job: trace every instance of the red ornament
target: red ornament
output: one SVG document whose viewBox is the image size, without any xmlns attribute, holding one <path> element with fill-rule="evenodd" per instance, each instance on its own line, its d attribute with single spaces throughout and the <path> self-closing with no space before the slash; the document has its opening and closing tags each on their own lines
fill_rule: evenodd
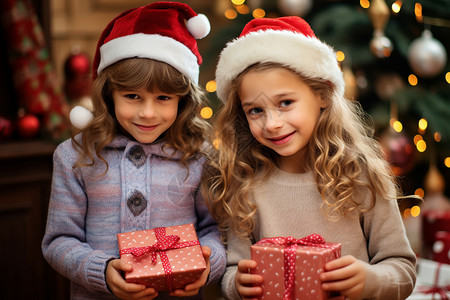
<svg viewBox="0 0 450 300">
<path fill-rule="evenodd" d="M 65 74 L 66 78 L 71 79 L 69 78 L 85 77 L 90 75 L 91 67 L 89 58 L 86 54 L 80 53 L 77 54 L 72 54 L 66 59 L 64 67 Z"/>
<path fill-rule="evenodd" d="M 17 123 L 17 128 L 19 136 L 23 138 L 32 138 L 36 136 L 39 132 L 40 128 L 40 122 L 39 120 L 36 116 L 29 114 L 18 118 Z"/>
<path fill-rule="evenodd" d="M 0 116 L 0 142 L 3 141 L 8 140 L 12 135 L 14 129 L 13 125 L 13 121 L 12 123 L 11 120 L 8 119 Z"/>
<path fill-rule="evenodd" d="M 91 66 L 89 58 L 86 54 L 80 53 L 75 54 L 71 54 L 66 60 L 64 65 L 65 81 L 65 85 L 64 87 L 66 94 L 70 101 L 78 101 L 81 97 L 89 95 L 91 87 L 92 82 L 91 73 Z"/>
<path fill-rule="evenodd" d="M 415 163 L 414 156 L 414 149 L 412 145 L 406 136 L 400 133 L 395 132 L 392 128 L 389 128 L 387 132 L 382 135 L 380 142 L 384 151 L 385 156 L 386 160 L 390 163 L 392 169 L 395 175 L 399 176 L 403 175 L 407 173 L 411 170 Z"/>
</svg>

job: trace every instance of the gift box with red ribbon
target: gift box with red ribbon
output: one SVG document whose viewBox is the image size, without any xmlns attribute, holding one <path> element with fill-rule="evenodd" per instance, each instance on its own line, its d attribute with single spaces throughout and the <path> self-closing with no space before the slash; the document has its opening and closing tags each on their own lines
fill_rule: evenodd
<svg viewBox="0 0 450 300">
<path fill-rule="evenodd" d="M 285 300 L 304 299 L 312 300 L 319 299 L 327 299 L 331 295 L 321 289 L 321 282 L 318 277 L 323 271 L 326 263 L 341 256 L 341 243 L 327 243 L 319 234 L 314 234 L 301 239 L 296 239 L 292 237 L 287 237 L 265 238 L 251 246 L 251 258 L 256 261 L 258 265 L 256 269 L 252 270 L 252 273 L 261 275 L 265 279 L 262 285 L 263 293 L 261 299 L 281 299 Z"/>
<path fill-rule="evenodd" d="M 146 286 L 154 288 L 158 291 L 171 291 L 175 289 L 181 289 L 188 284 L 197 280 L 206 268 L 206 263 L 204 259 L 199 241 L 193 224 L 187 224 L 183 225 L 166 227 L 161 227 L 147 230 L 121 233 L 117 235 L 121 258 L 133 266 L 133 271 L 125 273 L 125 280 L 129 282 L 145 284 Z"/>
<path fill-rule="evenodd" d="M 436 300 L 441 299 L 446 300 L 450 299 L 450 265 L 426 259 L 422 258 L 418 258 L 417 263 L 417 279 L 414 291 L 406 300 Z"/>
</svg>

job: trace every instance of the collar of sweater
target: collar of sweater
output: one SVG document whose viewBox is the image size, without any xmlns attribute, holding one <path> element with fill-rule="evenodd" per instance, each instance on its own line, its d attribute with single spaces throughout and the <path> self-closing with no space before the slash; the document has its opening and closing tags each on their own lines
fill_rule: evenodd
<svg viewBox="0 0 450 300">
<path fill-rule="evenodd" d="M 124 149 L 133 147 L 135 145 L 140 145 L 143 149 L 146 154 L 150 154 L 168 158 L 173 159 L 181 159 L 182 155 L 181 151 L 174 149 L 168 145 L 166 145 L 166 140 L 159 140 L 149 144 L 143 144 L 128 137 L 121 135 L 117 135 L 105 148 L 106 150 L 111 149 L 120 149 L 124 150 Z"/>
</svg>

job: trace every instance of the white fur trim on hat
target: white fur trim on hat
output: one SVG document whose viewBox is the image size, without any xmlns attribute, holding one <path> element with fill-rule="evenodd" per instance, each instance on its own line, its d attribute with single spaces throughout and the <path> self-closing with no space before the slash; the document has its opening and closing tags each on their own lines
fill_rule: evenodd
<svg viewBox="0 0 450 300">
<path fill-rule="evenodd" d="M 100 55 L 101 59 L 97 71 L 98 75 L 105 68 L 120 60 L 133 57 L 154 59 L 168 64 L 172 66 L 197 84 L 199 76 L 199 66 L 196 57 L 188 47 L 172 38 L 155 34 L 150 34 L 139 33 L 135 34 L 119 37 L 104 44 L 100 47 Z"/>
<path fill-rule="evenodd" d="M 325 79 L 333 83 L 338 93 L 343 96 L 345 86 L 342 72 L 337 62 L 334 50 L 329 46 L 318 39 L 289 31 L 271 30 L 261 31 L 251 32 L 244 36 L 229 42 L 221 54 L 219 60 L 216 71 L 217 95 L 222 102 L 226 102 L 230 88 L 231 82 L 243 71 L 249 66 L 259 62 L 274 62 L 286 65 L 301 74 L 308 77 Z"/>
<path fill-rule="evenodd" d="M 203 14 L 199 14 L 196 16 L 191 18 L 187 21 L 186 26 L 190 34 L 196 39 L 201 39 L 205 37 L 209 34 L 211 28 L 210 23 L 207 17 Z"/>
</svg>

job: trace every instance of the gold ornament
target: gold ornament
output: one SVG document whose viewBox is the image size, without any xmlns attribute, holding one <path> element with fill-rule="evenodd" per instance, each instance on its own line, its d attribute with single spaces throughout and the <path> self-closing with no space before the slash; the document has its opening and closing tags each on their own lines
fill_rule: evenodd
<svg viewBox="0 0 450 300">
<path fill-rule="evenodd" d="M 443 192 L 445 188 L 445 182 L 444 178 L 437 168 L 434 164 L 431 164 L 429 169 L 425 177 L 424 183 L 425 187 L 425 190 L 427 194 L 434 194 L 443 193 Z"/>
<path fill-rule="evenodd" d="M 375 30 L 375 31 L 379 31 L 383 32 L 389 19 L 390 15 L 389 9 L 387 5 L 384 0 L 373 0 L 368 10 L 369 17 Z"/>
</svg>

